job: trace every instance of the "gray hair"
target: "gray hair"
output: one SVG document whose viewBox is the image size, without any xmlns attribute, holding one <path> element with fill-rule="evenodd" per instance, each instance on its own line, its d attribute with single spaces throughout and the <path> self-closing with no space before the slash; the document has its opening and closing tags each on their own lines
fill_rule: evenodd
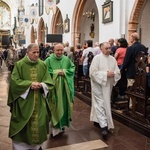
<svg viewBox="0 0 150 150">
<path fill-rule="evenodd" d="M 34 43 L 30 43 L 32 44 L 29 44 L 27 48 L 27 53 L 29 51 L 34 47 L 38 47 L 38 48 L 40 47 L 36 44 Z"/>
</svg>

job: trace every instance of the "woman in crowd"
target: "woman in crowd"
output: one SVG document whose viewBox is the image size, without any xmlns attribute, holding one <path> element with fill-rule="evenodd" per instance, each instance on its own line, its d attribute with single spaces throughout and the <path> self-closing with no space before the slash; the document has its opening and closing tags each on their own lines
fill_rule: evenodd
<svg viewBox="0 0 150 150">
<path fill-rule="evenodd" d="M 121 38 L 119 39 L 118 40 L 118 48 L 115 53 L 114 57 L 116 58 L 118 66 L 121 71 L 122 68 L 124 59 L 128 45 L 127 40 L 125 38 Z M 119 93 L 118 98 L 124 99 L 125 92 L 124 94 L 124 92 L 126 88 L 126 79 L 125 75 L 122 71 L 121 74 L 121 78 L 119 82 L 118 83 L 119 89 Z M 123 84 L 124 82 L 125 84 Z"/>
</svg>

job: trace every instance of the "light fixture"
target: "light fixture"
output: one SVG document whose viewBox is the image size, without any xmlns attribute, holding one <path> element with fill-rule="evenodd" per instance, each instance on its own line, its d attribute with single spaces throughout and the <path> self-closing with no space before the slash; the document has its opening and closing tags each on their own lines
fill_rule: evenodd
<svg viewBox="0 0 150 150">
<path fill-rule="evenodd" d="M 20 5 L 18 8 L 18 10 L 23 11 L 24 11 L 24 7 L 22 3 L 22 0 L 21 0 Z"/>
<path fill-rule="evenodd" d="M 94 11 L 89 11 L 89 10 L 85 12 L 83 12 L 83 17 L 89 18 L 90 19 L 94 21 L 95 19 L 95 15 Z"/>
<path fill-rule="evenodd" d="M 58 23 L 55 25 L 59 27 L 63 26 L 63 23 Z"/>
<path fill-rule="evenodd" d="M 45 37 L 48 33 L 48 29 L 47 22 L 45 26 L 41 31 L 43 33 L 44 31 Z"/>
</svg>

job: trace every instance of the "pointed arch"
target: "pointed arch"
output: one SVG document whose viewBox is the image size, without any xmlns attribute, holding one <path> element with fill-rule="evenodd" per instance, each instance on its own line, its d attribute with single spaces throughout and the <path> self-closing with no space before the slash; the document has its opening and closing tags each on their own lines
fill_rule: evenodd
<svg viewBox="0 0 150 150">
<path fill-rule="evenodd" d="M 31 31 L 31 35 L 30 33 L 31 37 L 31 43 L 35 43 L 35 41 L 36 33 L 34 28 L 32 24 Z"/>
<path fill-rule="evenodd" d="M 73 45 L 77 45 L 75 44 L 80 43 L 80 34 L 81 32 L 80 29 L 81 31 L 80 27 L 81 29 L 80 24 L 82 17 L 81 19 L 83 13 L 83 9 L 85 5 L 85 2 L 86 4 L 87 0 L 78 0 L 76 3 L 74 10 L 73 18 L 74 18 L 72 21 L 72 29 L 73 33 L 72 31 L 72 37 Z"/>
<path fill-rule="evenodd" d="M 56 11 L 56 12 L 53 18 L 52 24 L 53 23 L 51 26 L 52 26 L 52 33 L 56 33 L 63 34 L 63 20 L 61 12 L 59 8 L 57 6 Z"/>
<path fill-rule="evenodd" d="M 83 43 L 85 39 L 86 40 L 88 39 L 86 38 L 93 40 L 93 42 L 98 41 L 99 39 L 99 26 L 98 9 L 95 0 L 91 1 L 85 0 L 77 0 L 74 10 L 73 15 L 73 19 L 71 25 L 72 25 L 71 28 L 73 32 L 71 34 L 72 38 L 71 36 L 73 43 L 72 41 L 72 45 L 76 45 L 78 43 Z M 83 13 L 88 11 L 91 12 L 93 11 L 94 13 L 94 19 L 90 18 L 92 17 L 83 16 Z M 95 30 L 91 31 L 91 27 L 93 24 L 94 28 L 93 28 L 94 30 L 96 26 L 96 32 L 94 31 Z M 96 16 L 96 20 L 95 18 Z M 94 36 L 91 36 L 92 35 Z"/>
<path fill-rule="evenodd" d="M 43 18 L 41 17 L 39 22 L 38 29 L 38 44 L 43 43 L 45 43 L 45 26 Z"/>
<path fill-rule="evenodd" d="M 146 0 L 136 0 L 134 4 L 134 6 L 131 13 L 129 24 L 128 35 L 128 40 L 129 38 L 129 37 L 132 33 L 136 32 L 139 24 L 139 18 L 142 11 L 142 10 L 144 3 Z"/>
</svg>

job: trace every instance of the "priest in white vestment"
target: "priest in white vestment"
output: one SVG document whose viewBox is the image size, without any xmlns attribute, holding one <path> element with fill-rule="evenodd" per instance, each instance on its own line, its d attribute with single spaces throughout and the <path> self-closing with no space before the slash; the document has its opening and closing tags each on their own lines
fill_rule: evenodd
<svg viewBox="0 0 150 150">
<path fill-rule="evenodd" d="M 101 50 L 102 52 L 98 55 L 95 56 L 92 61 L 90 68 L 89 73 L 91 80 L 92 106 L 91 108 L 90 121 L 93 121 L 99 124 L 102 130 L 102 137 L 107 139 L 108 131 L 111 127 L 112 130 L 114 128 L 114 124 L 112 119 L 111 106 L 111 96 L 113 85 L 114 87 L 121 77 L 120 71 L 117 64 L 116 59 L 112 56 L 109 54 L 111 53 L 110 44 L 106 42 L 104 42 L 103 44 L 102 42 Z"/>
</svg>

